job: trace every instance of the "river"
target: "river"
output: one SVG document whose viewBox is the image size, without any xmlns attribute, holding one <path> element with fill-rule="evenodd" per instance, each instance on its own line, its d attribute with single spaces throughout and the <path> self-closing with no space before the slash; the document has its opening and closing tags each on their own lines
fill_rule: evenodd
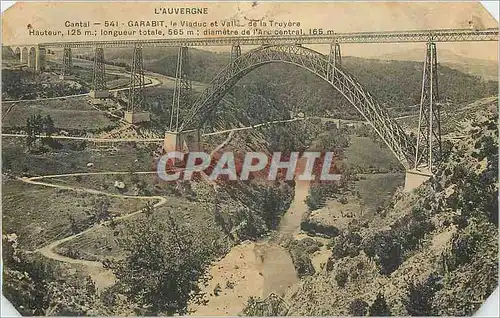
<svg viewBox="0 0 500 318">
<path fill-rule="evenodd" d="M 282 218 L 278 229 L 272 237 L 260 240 L 256 242 L 247 241 L 235 246 L 220 260 L 214 263 L 209 270 L 211 278 L 207 285 L 202 288 L 206 294 L 205 298 L 208 302 L 204 305 L 198 304 L 191 304 L 190 309 L 194 311 L 192 315 L 207 315 L 214 316 L 229 315 L 236 316 L 243 310 L 249 297 L 264 297 L 272 293 L 283 295 L 288 287 L 298 282 L 298 278 L 292 260 L 288 251 L 280 245 L 284 240 L 299 233 L 302 216 L 308 209 L 304 201 L 308 194 L 309 186 L 309 181 L 300 181 L 296 181 L 294 198 L 289 208 Z M 299 160 L 297 171 L 301 171 L 305 165 L 305 160 Z M 214 290 L 218 284 L 222 290 L 217 295 L 214 294 Z"/>
</svg>

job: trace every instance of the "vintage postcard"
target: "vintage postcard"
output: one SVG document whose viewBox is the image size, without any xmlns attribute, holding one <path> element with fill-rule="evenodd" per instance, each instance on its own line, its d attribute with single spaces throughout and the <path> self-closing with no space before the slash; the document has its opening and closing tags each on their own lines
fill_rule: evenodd
<svg viewBox="0 0 500 318">
<path fill-rule="evenodd" d="M 43 316 L 457 316 L 474 315 L 488 298 L 498 307 L 498 225 L 498 21 L 478 2 L 281 2 L 259 1 L 215 2 L 88 2 L 18 2 L 2 13 L 1 120 L 2 297 L 12 305 L 10 315 Z"/>
</svg>

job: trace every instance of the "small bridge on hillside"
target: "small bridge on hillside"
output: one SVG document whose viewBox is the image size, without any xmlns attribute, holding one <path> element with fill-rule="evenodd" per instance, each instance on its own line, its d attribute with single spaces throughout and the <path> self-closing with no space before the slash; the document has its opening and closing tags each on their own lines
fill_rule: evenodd
<svg viewBox="0 0 500 318">
<path fill-rule="evenodd" d="M 184 145 L 197 150 L 200 138 L 199 129 L 212 114 L 223 97 L 239 80 L 254 69 L 270 63 L 288 63 L 307 70 L 325 81 L 342 94 L 373 128 L 401 163 L 407 171 L 406 189 L 414 188 L 432 175 L 441 153 L 440 110 L 438 88 L 437 42 L 447 42 L 498 41 L 498 29 L 443 29 L 429 30 L 378 32 L 337 33 L 325 35 L 218 37 L 145 40 L 90 41 L 41 43 L 35 45 L 11 46 L 18 55 L 20 60 L 37 71 L 44 71 L 46 50 L 50 48 L 63 48 L 63 77 L 72 71 L 72 48 L 93 48 L 95 53 L 91 96 L 95 98 L 108 98 L 110 93 L 106 87 L 104 47 L 134 47 L 128 103 L 125 119 L 132 123 L 149 120 L 149 114 L 142 111 L 144 104 L 144 72 L 142 54 L 142 47 L 174 46 L 179 48 L 176 73 L 176 82 L 171 110 L 169 127 L 165 134 L 164 150 L 180 150 Z M 389 115 L 386 109 L 342 66 L 341 45 L 351 43 L 423 43 L 427 46 L 424 59 L 417 140 L 411 139 Z M 212 81 L 207 89 L 193 102 L 188 46 L 227 46 L 231 48 L 230 61 Z M 307 44 L 328 44 L 331 52 L 326 56 L 307 47 Z M 260 46 L 243 54 L 240 47 L 245 45 Z M 180 113 L 181 108 L 186 115 L 181 118 Z"/>
</svg>

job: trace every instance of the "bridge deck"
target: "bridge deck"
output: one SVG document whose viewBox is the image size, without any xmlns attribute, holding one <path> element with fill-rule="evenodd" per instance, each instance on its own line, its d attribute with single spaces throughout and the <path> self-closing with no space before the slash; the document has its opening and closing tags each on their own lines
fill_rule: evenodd
<svg viewBox="0 0 500 318">
<path fill-rule="evenodd" d="M 233 44 L 245 45 L 286 44 L 330 44 L 334 38 L 341 43 L 410 43 L 434 41 L 435 42 L 458 42 L 481 41 L 498 41 L 499 30 L 494 28 L 480 30 L 470 29 L 446 29 L 380 32 L 362 32 L 338 33 L 318 35 L 248 36 L 198 37 L 193 37 L 141 40 L 84 41 L 64 42 L 50 42 L 33 44 L 48 47 L 71 47 L 75 48 L 92 47 L 97 45 L 105 47 L 124 47 L 131 46 L 138 43 L 146 47 L 169 46 L 229 46 Z"/>
</svg>

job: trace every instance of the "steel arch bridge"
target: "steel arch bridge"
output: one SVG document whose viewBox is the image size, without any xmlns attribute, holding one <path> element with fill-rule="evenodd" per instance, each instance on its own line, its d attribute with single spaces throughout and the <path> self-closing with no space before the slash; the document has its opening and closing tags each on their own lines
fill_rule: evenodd
<svg viewBox="0 0 500 318">
<path fill-rule="evenodd" d="M 331 58 L 311 49 L 298 45 L 265 45 L 248 52 L 231 61 L 212 81 L 209 86 L 196 100 L 187 114 L 184 121 L 179 127 L 180 131 L 200 126 L 213 111 L 224 96 L 240 79 L 253 70 L 266 64 L 280 62 L 295 65 L 311 72 L 327 82 L 347 99 L 374 129 L 406 169 L 412 169 L 415 158 L 415 146 L 403 130 L 389 115 L 386 108 L 379 103 L 359 82 L 356 78 L 341 67 Z"/>
</svg>

